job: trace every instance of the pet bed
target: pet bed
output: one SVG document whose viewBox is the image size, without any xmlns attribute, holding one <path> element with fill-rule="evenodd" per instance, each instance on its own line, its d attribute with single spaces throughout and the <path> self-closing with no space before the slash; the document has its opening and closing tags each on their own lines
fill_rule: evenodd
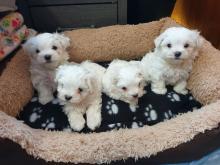
<svg viewBox="0 0 220 165">
<path fill-rule="evenodd" d="M 122 129 L 105 132 L 84 134 L 55 131 L 47 131 L 39 129 L 33 129 L 15 118 L 19 114 L 23 108 L 31 99 L 34 93 L 31 83 L 29 71 L 29 59 L 21 50 L 10 60 L 0 76 L 0 137 L 9 139 L 19 144 L 29 154 L 47 161 L 81 163 L 90 163 L 94 164 L 131 158 L 136 159 L 150 158 L 156 155 L 165 155 L 170 154 L 171 158 L 175 159 L 178 154 L 184 153 L 183 149 L 190 144 L 191 148 L 189 150 L 193 150 L 194 145 L 200 146 L 199 153 L 201 149 L 208 150 L 210 149 L 201 147 L 206 143 L 204 138 L 199 144 L 193 141 L 200 136 L 202 137 L 211 131 L 215 131 L 219 124 L 220 118 L 220 52 L 213 47 L 208 41 L 204 40 L 204 43 L 194 64 L 193 70 L 188 81 L 188 88 L 196 99 L 204 105 L 200 109 L 178 115 L 174 118 L 159 123 L 152 126 L 145 126 L 141 128 L 133 129 Z M 140 57 L 153 48 L 153 40 L 168 27 L 179 25 L 169 18 L 165 18 L 158 21 L 136 25 L 119 25 L 95 29 L 84 29 L 65 32 L 66 35 L 70 37 L 72 42 L 70 51 L 71 60 L 79 62 L 83 60 L 88 59 L 98 62 L 103 61 L 109 61 L 115 58 L 126 59 L 126 60 L 133 59 Z M 210 146 L 212 140 L 209 140 Z"/>
</svg>

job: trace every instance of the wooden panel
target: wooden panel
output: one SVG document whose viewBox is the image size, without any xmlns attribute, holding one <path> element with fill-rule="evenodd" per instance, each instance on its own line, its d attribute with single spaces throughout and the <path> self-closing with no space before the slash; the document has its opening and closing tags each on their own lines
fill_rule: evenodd
<svg viewBox="0 0 220 165">
<path fill-rule="evenodd" d="M 30 8 L 34 26 L 34 28 L 42 32 L 44 31 L 48 31 L 50 32 L 55 31 L 58 27 L 65 28 L 91 27 L 92 26 L 98 27 L 103 26 L 117 24 L 117 4 L 96 4 L 92 5 L 70 5 L 58 6 L 38 7 L 34 7 Z"/>
<path fill-rule="evenodd" d="M 214 46 L 220 49 L 220 24 L 219 20 L 220 16 L 220 1 L 218 0 L 209 0 L 211 1 L 205 0 L 178 0 L 175 5 L 174 12 L 173 10 L 172 16 L 176 21 L 188 27 L 198 29 L 200 30 L 202 34 L 207 40 L 211 41 Z"/>
</svg>

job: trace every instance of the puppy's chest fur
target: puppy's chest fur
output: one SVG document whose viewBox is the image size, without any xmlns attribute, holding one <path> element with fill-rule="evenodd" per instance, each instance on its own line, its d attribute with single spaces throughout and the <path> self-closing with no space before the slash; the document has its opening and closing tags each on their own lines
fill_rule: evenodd
<svg viewBox="0 0 220 165">
<path fill-rule="evenodd" d="M 169 84 L 173 85 L 179 81 L 184 80 L 186 80 L 188 77 L 192 67 L 191 63 L 187 61 L 184 61 L 186 62 L 182 62 L 184 63 L 177 66 L 169 65 L 170 64 L 164 65 L 164 68 L 162 74 L 162 79 L 164 79 L 167 84 Z"/>
<path fill-rule="evenodd" d="M 53 70 L 46 69 L 40 66 L 32 66 L 30 70 L 32 78 L 33 85 L 36 86 L 40 83 L 44 83 L 43 84 L 49 87 L 52 87 L 54 90 L 56 87 L 56 85 L 54 81 L 55 73 L 55 69 Z"/>
</svg>

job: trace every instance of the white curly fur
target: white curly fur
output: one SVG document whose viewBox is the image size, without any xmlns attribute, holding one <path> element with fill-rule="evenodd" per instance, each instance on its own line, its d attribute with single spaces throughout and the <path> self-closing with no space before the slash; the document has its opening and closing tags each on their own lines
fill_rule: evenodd
<svg viewBox="0 0 220 165">
<path fill-rule="evenodd" d="M 66 50 L 67 46 L 68 48 L 70 44 L 70 39 L 67 37 L 63 35 L 56 33 L 43 33 L 29 39 L 23 46 L 24 50 L 28 53 L 31 60 L 31 66 L 30 68 L 32 83 L 34 87 L 37 91 L 39 96 L 39 101 L 41 104 L 45 104 L 49 102 L 53 99 L 53 92 L 54 92 L 56 88 L 56 84 L 54 83 L 54 79 L 55 69 L 60 65 L 64 63 L 68 60 L 69 56 Z M 47 60 L 46 58 L 47 55 Z"/>
<path fill-rule="evenodd" d="M 202 38 L 197 31 L 181 27 L 171 27 L 166 30 L 159 36 L 154 40 L 155 48 L 154 52 L 147 53 L 143 58 L 141 62 L 144 74 L 146 80 L 151 82 L 151 87 L 152 91 L 158 94 L 164 94 L 167 92 L 166 85 L 174 85 L 174 89 L 177 93 L 186 94 L 187 92 L 186 87 L 189 74 L 192 69 L 193 60 L 194 60 L 198 53 L 198 49 L 202 44 Z"/>
<path fill-rule="evenodd" d="M 140 63 L 140 61 L 129 61 L 131 62 L 120 60 L 115 60 L 110 63 L 110 64 L 105 73 L 103 79 L 103 92 L 114 99 L 120 100 L 130 104 L 131 108 L 132 107 L 136 106 L 138 102 L 138 98 L 142 97 L 144 93 L 144 89 L 145 83 Z"/>
<path fill-rule="evenodd" d="M 69 122 L 72 129 L 76 131 L 80 131 L 84 128 L 85 124 L 85 120 L 83 116 L 86 112 L 87 126 L 92 130 L 100 126 L 101 122 L 101 106 L 102 101 L 101 97 L 102 85 L 102 78 L 105 71 L 105 68 L 97 64 L 87 61 L 80 64 L 65 64 L 58 67 L 56 74 L 55 80 L 58 85 L 57 89 L 58 93 L 58 98 L 64 102 L 64 111 L 68 117 Z"/>
</svg>

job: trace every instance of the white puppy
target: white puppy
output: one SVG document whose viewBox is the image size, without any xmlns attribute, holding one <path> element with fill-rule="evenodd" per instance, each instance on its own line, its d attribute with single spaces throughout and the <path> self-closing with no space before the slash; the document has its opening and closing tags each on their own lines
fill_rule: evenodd
<svg viewBox="0 0 220 165">
<path fill-rule="evenodd" d="M 59 67 L 56 74 L 55 80 L 58 84 L 57 90 L 59 99 L 64 102 L 65 106 L 64 107 L 64 111 L 68 117 L 69 122 L 72 129 L 79 131 L 83 129 L 85 124 L 85 120 L 83 116 L 86 112 L 87 126 L 92 130 L 100 126 L 101 122 L 101 105 L 102 101 L 101 97 L 102 85 L 102 78 L 105 71 L 105 68 L 97 64 L 87 61 L 80 64 L 65 64 Z"/>
<path fill-rule="evenodd" d="M 164 94 L 167 92 L 166 85 L 174 85 L 174 90 L 178 93 L 183 94 L 187 93 L 186 87 L 189 74 L 192 68 L 193 61 L 198 53 L 198 50 L 202 43 L 202 39 L 198 32 L 194 30 L 190 30 L 182 27 L 171 27 L 166 30 L 159 36 L 154 40 L 155 46 L 155 50 L 145 55 L 141 61 L 144 74 L 146 80 L 151 82 L 151 87 L 152 91 L 158 94 Z"/>
<path fill-rule="evenodd" d="M 139 61 L 129 61 L 131 62 L 120 60 L 115 60 L 110 63 L 110 64 L 105 73 L 103 79 L 103 92 L 114 99 L 120 100 L 130 104 L 130 108 L 134 108 L 137 104 L 138 102 L 138 98 L 142 97 L 144 93 L 144 85 L 145 87 L 144 75 L 143 77 L 141 66 Z"/>
<path fill-rule="evenodd" d="M 39 96 L 39 101 L 41 104 L 45 104 L 49 102 L 53 99 L 53 93 L 56 89 L 56 85 L 54 81 L 55 70 L 58 66 L 62 64 L 68 60 L 69 56 L 66 50 L 66 49 L 70 44 L 70 40 L 69 38 L 57 33 L 52 34 L 50 33 L 43 33 L 29 39 L 23 46 L 24 50 L 29 54 L 31 61 L 31 66 L 30 68 L 32 83 L 34 87 L 37 91 Z"/>
</svg>

